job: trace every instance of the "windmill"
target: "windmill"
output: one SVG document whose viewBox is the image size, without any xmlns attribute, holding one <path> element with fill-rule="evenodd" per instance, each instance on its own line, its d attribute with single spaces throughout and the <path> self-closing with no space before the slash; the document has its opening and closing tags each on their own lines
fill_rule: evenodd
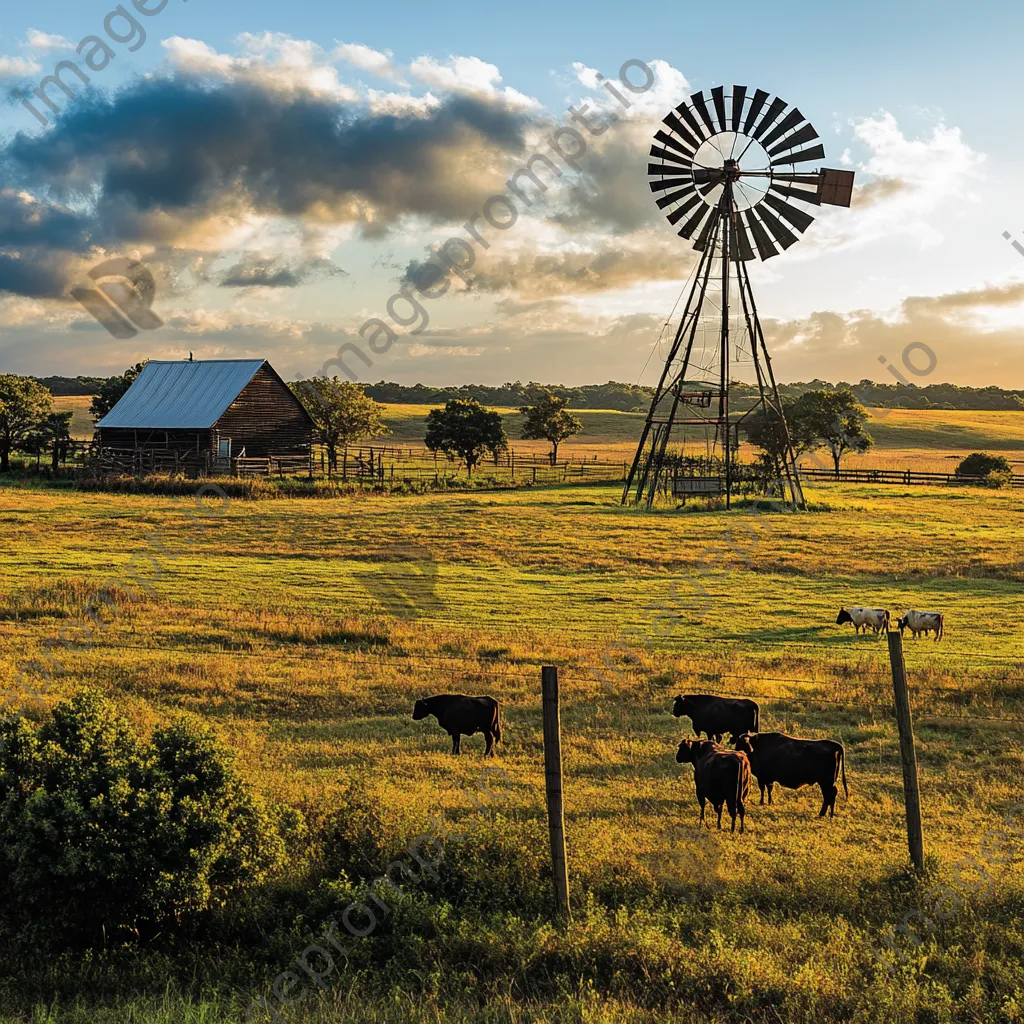
<svg viewBox="0 0 1024 1024">
<path fill-rule="evenodd" d="M 648 170 L 652 192 L 671 225 L 701 254 L 680 320 L 657 386 L 623 493 L 623 503 L 651 505 L 657 492 L 667 486 L 669 469 L 679 464 L 667 446 L 691 429 L 714 430 L 714 447 L 722 456 L 707 461 L 703 475 L 672 473 L 672 490 L 677 496 L 723 494 L 728 508 L 738 480 L 734 451 L 739 448 L 739 423 L 760 409 L 779 439 L 773 459 L 777 491 L 794 506 L 803 507 L 803 495 L 790 437 L 745 264 L 757 259 L 767 260 L 793 245 L 815 219 L 805 208 L 823 205 L 851 206 L 854 172 L 824 168 L 806 169 L 826 157 L 817 132 L 798 109 L 762 90 L 734 85 L 729 93 L 721 86 L 694 94 L 666 116 L 653 139 Z M 731 362 L 736 357 L 751 357 L 759 398 L 738 419 L 730 419 Z M 713 322 L 711 345 L 707 340 L 708 322 Z"/>
</svg>

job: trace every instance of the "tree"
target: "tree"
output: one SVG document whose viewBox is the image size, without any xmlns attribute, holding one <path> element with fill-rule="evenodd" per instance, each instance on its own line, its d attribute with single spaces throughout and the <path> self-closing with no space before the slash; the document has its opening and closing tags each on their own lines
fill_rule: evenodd
<svg viewBox="0 0 1024 1024">
<path fill-rule="evenodd" d="M 337 470 L 338 448 L 391 433 L 381 418 L 385 406 L 366 395 L 364 385 L 335 378 L 313 378 L 294 383 L 290 386 L 314 421 L 317 439 L 327 450 L 328 464 L 331 471 Z"/>
<path fill-rule="evenodd" d="M 792 407 L 793 421 L 799 435 L 810 440 L 808 451 L 824 447 L 830 451 L 838 478 L 841 457 L 850 452 L 864 453 L 874 445 L 874 439 L 866 432 L 867 412 L 847 386 L 836 389 L 808 390 L 794 402 Z"/>
<path fill-rule="evenodd" d="M 473 399 L 454 399 L 448 401 L 443 409 L 434 409 L 428 414 L 425 441 L 426 447 L 433 451 L 442 451 L 450 455 L 457 455 L 466 465 L 469 476 L 485 451 L 489 451 L 495 458 L 508 444 L 500 414 L 485 409 Z"/>
<path fill-rule="evenodd" d="M 90 413 L 95 421 L 99 420 L 109 412 L 124 395 L 141 372 L 145 366 L 147 361 L 143 361 L 126 370 L 123 374 L 108 378 L 100 384 L 98 392 L 94 397 L 90 405 Z"/>
<path fill-rule="evenodd" d="M 814 447 L 816 438 L 808 436 L 807 425 L 800 416 L 794 402 L 784 402 L 782 408 L 786 426 L 785 431 L 777 414 L 770 412 L 763 407 L 747 416 L 743 422 L 747 440 L 765 453 L 774 466 L 784 459 L 786 452 L 786 436 L 788 430 L 788 440 L 796 458 Z"/>
<path fill-rule="evenodd" d="M 69 412 L 51 412 L 39 423 L 37 427 L 24 443 L 25 450 L 39 455 L 48 450 L 51 456 L 51 467 L 54 474 L 58 469 L 61 458 L 66 456 L 67 446 L 71 439 L 70 428 L 74 413 Z"/>
<path fill-rule="evenodd" d="M 525 418 L 522 430 L 522 437 L 526 439 L 550 441 L 552 448 L 549 456 L 552 467 L 556 464 L 559 444 L 564 440 L 582 432 L 583 424 L 579 417 L 565 410 L 569 402 L 568 397 L 556 395 L 548 389 L 538 387 L 532 391 L 530 397 L 533 405 L 520 407 L 519 411 Z"/>
<path fill-rule="evenodd" d="M 10 468 L 10 453 L 24 446 L 39 428 L 52 409 L 52 396 L 47 389 L 30 378 L 9 374 L 0 374 L 0 471 L 7 472 Z"/>
</svg>

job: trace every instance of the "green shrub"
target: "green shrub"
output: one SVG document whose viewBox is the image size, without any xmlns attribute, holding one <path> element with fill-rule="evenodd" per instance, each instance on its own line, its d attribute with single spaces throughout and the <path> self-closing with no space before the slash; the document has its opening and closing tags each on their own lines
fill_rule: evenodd
<svg viewBox="0 0 1024 1024">
<path fill-rule="evenodd" d="M 987 473 L 983 480 L 983 485 L 990 488 L 999 489 L 1011 486 L 1013 478 L 1012 472 L 1009 469 L 1005 470 L 993 470 Z"/>
<path fill-rule="evenodd" d="M 148 743 L 140 742 L 109 700 L 87 693 L 55 706 L 49 720 L 36 730 L 21 718 L 0 726 L 0 928 L 35 945 L 100 945 L 192 922 L 200 913 L 221 904 L 236 890 L 261 883 L 284 858 L 284 844 L 276 824 L 236 775 L 230 754 L 207 729 L 182 721 L 156 731 Z"/>
<path fill-rule="evenodd" d="M 987 477 L 992 473 L 1011 474 L 1011 466 L 1005 457 L 976 452 L 971 454 L 960 462 L 956 470 L 956 476 L 964 476 Z"/>
</svg>

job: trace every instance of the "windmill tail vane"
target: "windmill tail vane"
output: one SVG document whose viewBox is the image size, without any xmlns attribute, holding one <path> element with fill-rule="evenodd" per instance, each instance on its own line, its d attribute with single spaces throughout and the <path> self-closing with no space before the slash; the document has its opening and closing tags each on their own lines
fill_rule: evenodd
<svg viewBox="0 0 1024 1024">
<path fill-rule="evenodd" d="M 790 248 L 815 220 L 810 210 L 823 205 L 849 207 L 852 200 L 854 172 L 813 166 L 826 157 L 817 132 L 800 110 L 763 90 L 736 85 L 697 92 L 666 115 L 654 137 L 647 172 L 655 202 L 673 228 L 701 254 L 683 312 L 659 380 L 623 493 L 623 503 L 651 506 L 657 494 L 671 488 L 674 496 L 724 495 L 727 508 L 745 473 L 735 459 L 741 424 L 756 413 L 762 415 L 779 441 L 768 453 L 778 493 L 792 505 L 803 508 L 804 500 L 793 449 L 746 264 L 771 258 Z M 733 349 L 750 357 L 757 385 L 758 399 L 737 417 L 730 409 Z M 685 458 L 687 438 L 704 432 L 705 459 Z M 679 455 L 669 442 L 682 445 Z"/>
</svg>

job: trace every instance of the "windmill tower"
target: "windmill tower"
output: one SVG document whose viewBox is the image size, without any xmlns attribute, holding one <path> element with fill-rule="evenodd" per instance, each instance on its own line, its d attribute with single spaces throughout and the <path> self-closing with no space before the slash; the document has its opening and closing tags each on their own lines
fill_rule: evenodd
<svg viewBox="0 0 1024 1024">
<path fill-rule="evenodd" d="M 739 425 L 749 416 L 759 411 L 778 440 L 772 457 L 776 491 L 793 506 L 802 507 L 804 500 L 792 446 L 750 282 L 747 262 L 769 259 L 794 244 L 815 219 L 803 206 L 851 206 L 854 172 L 823 168 L 805 169 L 826 157 L 817 132 L 798 109 L 758 88 L 751 95 L 745 86 L 711 88 L 710 103 L 702 90 L 667 114 L 655 135 L 648 167 L 651 191 L 670 222 L 700 255 L 682 316 L 672 341 L 623 493 L 623 503 L 650 505 L 679 462 L 669 444 L 685 444 L 687 431 L 713 435 L 716 457 L 704 464 L 717 467 L 700 475 L 672 473 L 672 489 L 676 496 L 721 494 L 728 508 L 738 481 L 734 453 L 739 445 Z M 736 357 L 750 357 L 756 379 L 758 399 L 737 418 L 730 413 L 731 369 Z"/>
</svg>

